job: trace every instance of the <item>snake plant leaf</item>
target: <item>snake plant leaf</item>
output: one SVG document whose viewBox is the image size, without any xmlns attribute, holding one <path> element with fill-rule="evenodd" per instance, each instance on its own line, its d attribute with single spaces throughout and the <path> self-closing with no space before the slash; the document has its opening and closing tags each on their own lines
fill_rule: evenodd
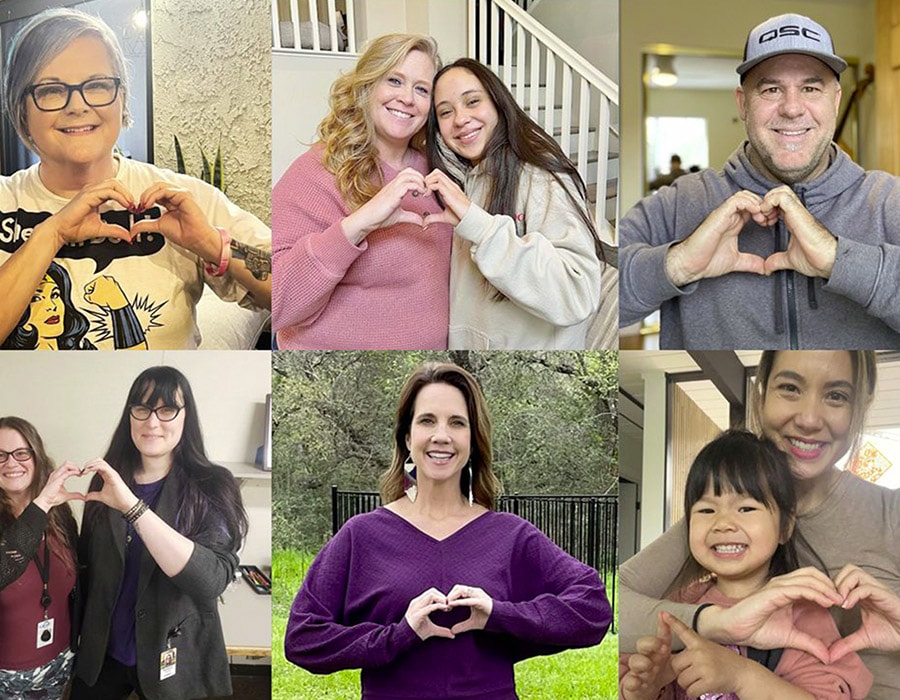
<svg viewBox="0 0 900 700">
<path fill-rule="evenodd" d="M 202 162 L 202 166 L 200 178 L 203 181 L 211 184 L 212 180 L 211 169 L 209 161 L 202 147 L 201 146 L 200 151 Z"/>
<path fill-rule="evenodd" d="M 221 144 L 218 145 L 213 170 L 211 184 L 224 193 L 225 192 L 224 173 L 221 149 Z"/>
<path fill-rule="evenodd" d="M 176 161 L 176 171 L 181 174 L 186 174 L 185 162 L 184 161 L 183 152 L 177 135 L 174 135 L 174 145 Z"/>
</svg>

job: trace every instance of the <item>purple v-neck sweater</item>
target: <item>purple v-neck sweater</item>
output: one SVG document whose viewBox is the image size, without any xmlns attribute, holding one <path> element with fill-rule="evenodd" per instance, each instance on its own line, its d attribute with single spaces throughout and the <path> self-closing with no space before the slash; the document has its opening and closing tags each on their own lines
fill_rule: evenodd
<svg viewBox="0 0 900 700">
<path fill-rule="evenodd" d="M 488 512 L 439 542 L 391 511 L 381 508 L 350 519 L 319 553 L 293 603 L 285 637 L 286 659 L 314 673 L 329 673 L 346 668 L 362 668 L 362 696 L 364 700 L 410 700 L 464 698 L 468 700 L 515 700 L 514 663 L 527 657 L 598 644 L 611 623 L 611 610 L 597 572 L 566 554 L 529 522 L 508 513 Z M 403 618 L 411 600 L 433 586 L 447 594 L 455 584 L 481 587 L 493 600 L 493 608 L 485 630 L 462 633 L 454 639 L 431 637 L 423 643 Z M 464 608 L 431 615 L 435 624 L 449 627 L 469 615 Z"/>
</svg>

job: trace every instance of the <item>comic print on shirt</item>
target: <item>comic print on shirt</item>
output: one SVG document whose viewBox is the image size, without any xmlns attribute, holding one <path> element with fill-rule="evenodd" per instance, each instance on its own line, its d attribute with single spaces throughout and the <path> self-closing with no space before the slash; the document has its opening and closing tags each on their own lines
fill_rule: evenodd
<svg viewBox="0 0 900 700">
<path fill-rule="evenodd" d="M 0 347 L 4 349 L 163 349 L 196 348 L 200 341 L 194 310 L 206 283 L 222 299 L 252 306 L 248 292 L 228 276 L 212 277 L 204 273 L 203 262 L 196 255 L 166 239 L 161 233 L 149 233 L 136 236 L 132 242 L 103 238 L 63 246 L 47 270 L 18 323 Z M 117 157 L 118 167 L 117 180 L 136 198 L 155 182 L 165 181 L 190 190 L 198 206 L 212 225 L 226 229 L 232 238 L 269 251 L 271 232 L 260 220 L 231 203 L 222 193 L 204 182 L 147 164 Z M 34 227 L 64 207 L 69 201 L 48 191 L 40 180 L 37 165 L 0 181 L 0 265 L 27 241 Z M 112 201 L 101 208 L 101 219 L 130 231 L 131 224 L 141 219 L 158 219 L 165 211 L 157 205 L 135 216 Z"/>
</svg>

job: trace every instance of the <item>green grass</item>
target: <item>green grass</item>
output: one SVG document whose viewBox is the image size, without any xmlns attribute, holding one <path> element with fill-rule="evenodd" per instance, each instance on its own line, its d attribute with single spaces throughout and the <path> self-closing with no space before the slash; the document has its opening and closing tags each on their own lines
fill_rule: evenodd
<svg viewBox="0 0 900 700">
<path fill-rule="evenodd" d="M 294 700 L 298 698 L 313 698 L 324 700 L 360 700 L 360 671 L 351 670 L 323 676 L 311 674 L 286 661 L 283 654 L 283 640 L 291 603 L 315 555 L 282 549 L 273 554 L 273 586 L 272 601 L 273 641 L 272 700 Z M 609 634 L 600 645 L 586 649 L 574 649 L 550 656 L 531 658 L 515 666 L 517 692 L 521 700 L 596 700 L 617 698 L 617 636 Z"/>
</svg>

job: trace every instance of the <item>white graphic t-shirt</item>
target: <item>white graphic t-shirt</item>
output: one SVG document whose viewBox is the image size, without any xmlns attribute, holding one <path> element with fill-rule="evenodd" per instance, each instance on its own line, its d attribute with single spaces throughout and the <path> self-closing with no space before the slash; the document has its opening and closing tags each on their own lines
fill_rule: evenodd
<svg viewBox="0 0 900 700">
<path fill-rule="evenodd" d="M 194 349 L 200 344 L 195 308 L 206 283 L 222 299 L 253 307 L 248 291 L 227 275 L 218 278 L 204 274 L 204 263 L 198 256 L 166 239 L 161 233 L 140 234 L 132 243 L 105 238 L 64 245 L 55 257 L 18 324 L 3 343 L 2 349 L 32 349 L 42 344 L 41 340 L 54 339 L 59 349 Z M 150 185 L 162 181 L 188 189 L 211 225 L 225 229 L 231 238 L 265 250 L 271 250 L 271 232 L 263 222 L 230 202 L 221 191 L 198 179 L 117 156 L 118 170 L 116 178 L 137 200 Z M 35 226 L 63 208 L 69 201 L 50 192 L 41 182 L 36 165 L 0 180 L 0 265 L 6 262 L 27 240 Z M 136 215 L 112 201 L 100 208 L 103 220 L 130 230 L 131 223 L 146 218 L 157 219 L 165 210 L 158 205 Z"/>
</svg>

